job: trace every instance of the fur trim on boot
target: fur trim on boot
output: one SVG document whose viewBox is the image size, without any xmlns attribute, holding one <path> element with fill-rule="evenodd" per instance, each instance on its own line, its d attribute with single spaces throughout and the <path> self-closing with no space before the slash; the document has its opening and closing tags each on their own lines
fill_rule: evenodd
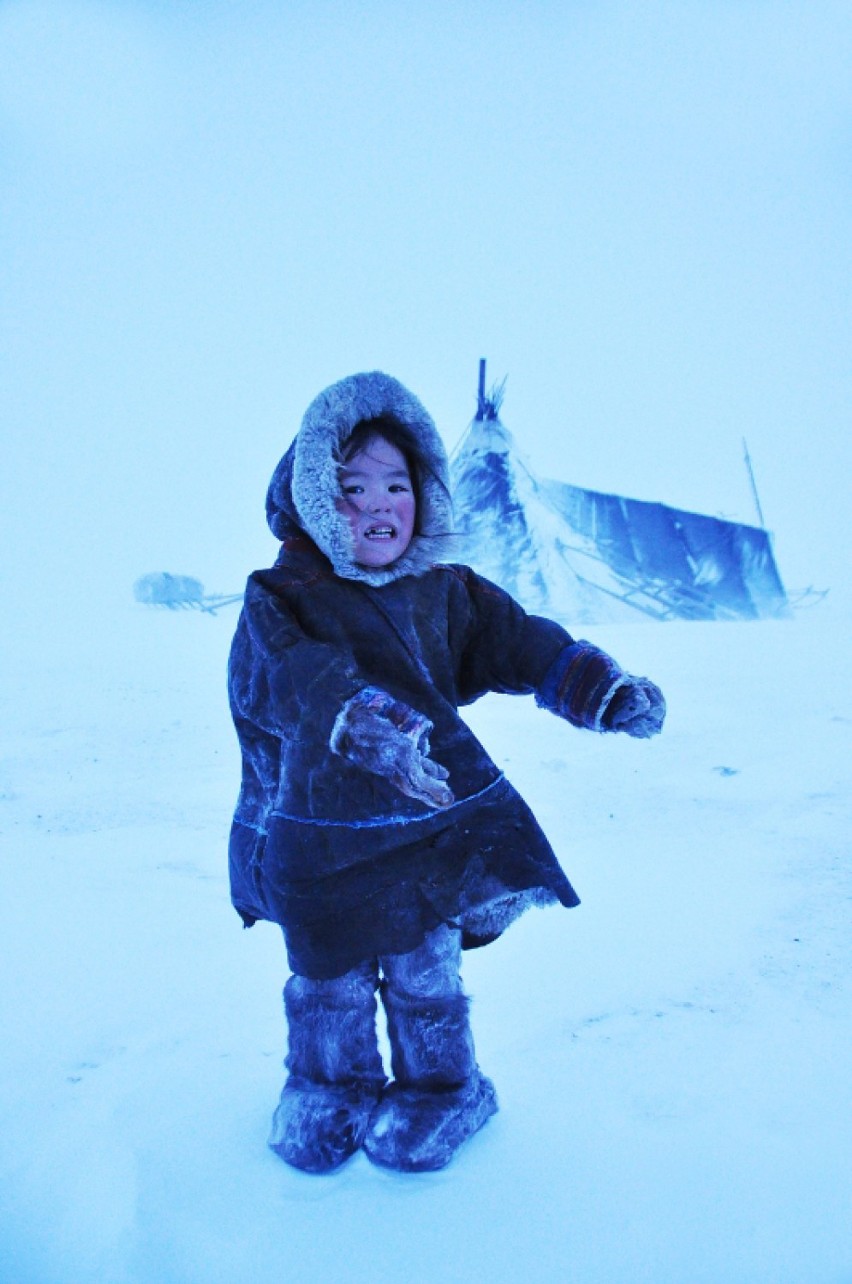
<svg viewBox="0 0 852 1284">
<path fill-rule="evenodd" d="M 428 1091 L 391 1084 L 372 1117 L 364 1144 L 365 1153 L 377 1165 L 404 1172 L 434 1171 L 446 1167 L 464 1142 L 483 1126 L 499 1108 L 493 1083 L 477 1069 L 469 1079 L 459 1087 Z"/>
<path fill-rule="evenodd" d="M 468 1015 L 469 999 L 463 993 L 419 996 L 401 993 L 384 983 L 382 987 L 382 999 L 386 1014 L 393 1077 L 402 1087 L 433 1088 L 458 1087 L 468 1079 L 476 1068 L 475 1053 Z"/>
<path fill-rule="evenodd" d="M 375 979 L 365 970 L 357 970 L 332 981 L 313 981 L 294 975 L 285 985 L 284 996 L 289 1033 L 289 1050 L 286 1065 L 290 1073 L 274 1115 L 268 1144 L 282 1159 L 296 1168 L 313 1173 L 329 1172 L 338 1167 L 362 1145 L 371 1114 L 379 1098 L 385 1077 L 378 1048 L 375 1024 Z"/>
<path fill-rule="evenodd" d="M 388 1088 L 371 1119 L 364 1143 L 365 1152 L 375 1164 L 405 1172 L 433 1171 L 445 1167 L 462 1144 L 479 1129 L 498 1108 L 494 1085 L 478 1070 L 468 1016 L 468 1000 L 463 993 L 423 996 L 400 993 L 386 984 L 381 989 L 386 1011 L 395 1082 Z"/>
<path fill-rule="evenodd" d="M 334 1085 L 318 1083 L 291 1075 L 286 1082 L 274 1115 L 268 1144 L 285 1162 L 303 1171 L 318 1174 L 330 1172 L 339 1167 L 363 1145 L 370 1117 L 379 1099 L 379 1087 L 364 1084 Z"/>
</svg>

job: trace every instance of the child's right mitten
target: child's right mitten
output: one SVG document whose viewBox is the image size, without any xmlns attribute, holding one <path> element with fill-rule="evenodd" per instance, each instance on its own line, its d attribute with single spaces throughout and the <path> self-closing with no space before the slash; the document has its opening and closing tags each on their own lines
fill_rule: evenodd
<svg viewBox="0 0 852 1284">
<path fill-rule="evenodd" d="M 564 648 L 549 669 L 536 692 L 536 702 L 578 727 L 604 732 L 619 731 L 637 738 L 648 738 L 661 732 L 666 710 L 665 700 L 659 688 L 649 679 L 626 674 L 610 655 L 587 641 L 579 640 Z"/>
<path fill-rule="evenodd" d="M 624 732 L 636 738 L 649 738 L 660 733 L 665 718 L 666 708 L 665 700 L 659 687 L 648 679 L 626 675 L 626 682 L 614 694 L 603 715 L 603 725 L 607 730 Z"/>
<path fill-rule="evenodd" d="M 377 688 L 364 688 L 344 704 L 334 723 L 329 743 L 332 751 L 363 769 L 387 779 L 404 794 L 433 807 L 444 808 L 454 803 L 454 795 L 446 783 L 449 773 L 444 767 L 429 758 L 429 734 L 434 726 L 429 719 Z"/>
</svg>

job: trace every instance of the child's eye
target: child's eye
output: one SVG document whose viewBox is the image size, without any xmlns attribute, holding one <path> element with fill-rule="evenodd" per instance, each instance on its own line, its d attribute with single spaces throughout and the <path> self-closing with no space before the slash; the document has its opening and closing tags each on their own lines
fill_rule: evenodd
<svg viewBox="0 0 852 1284">
<path fill-rule="evenodd" d="M 343 485 L 342 490 L 342 494 L 349 495 L 359 494 L 363 492 L 363 487 L 358 484 L 352 483 Z"/>
<path fill-rule="evenodd" d="M 409 491 L 409 487 L 404 484 L 400 483 L 393 483 L 389 488 L 390 492 L 393 493 L 402 492 L 406 493 Z"/>
</svg>

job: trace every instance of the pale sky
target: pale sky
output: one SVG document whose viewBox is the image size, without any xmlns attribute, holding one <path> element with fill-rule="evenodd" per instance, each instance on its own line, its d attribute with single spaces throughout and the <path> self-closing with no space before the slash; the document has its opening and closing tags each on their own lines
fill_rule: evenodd
<svg viewBox="0 0 852 1284">
<path fill-rule="evenodd" d="M 756 522 L 741 451 L 747 436 L 782 575 L 789 587 L 842 587 L 849 531 L 852 67 L 852 8 L 846 0 L 517 1 L 197 3 L 6 0 L 0 9 L 0 295 L 3 309 L 2 412 L 11 468 L 4 468 L 4 581 L 19 586 L 49 563 L 60 585 L 85 570 L 107 594 L 124 594 L 140 573 L 165 569 L 199 576 L 210 589 L 240 590 L 247 572 L 275 557 L 262 512 L 266 483 L 308 403 L 325 384 L 360 369 L 386 369 L 422 398 L 452 448 L 474 411 L 478 357 L 488 357 L 490 378 L 509 377 L 503 418 L 541 472 L 578 484 Z"/>
</svg>

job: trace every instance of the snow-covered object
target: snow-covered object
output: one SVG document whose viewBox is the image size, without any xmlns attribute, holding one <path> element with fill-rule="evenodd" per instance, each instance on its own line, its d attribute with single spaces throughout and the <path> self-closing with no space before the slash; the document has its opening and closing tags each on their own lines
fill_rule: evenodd
<svg viewBox="0 0 852 1284">
<path fill-rule="evenodd" d="M 166 572 L 155 572 L 140 576 L 133 585 L 134 600 L 142 604 L 167 608 L 171 610 L 191 608 L 214 614 L 219 608 L 242 600 L 242 594 L 210 594 L 205 592 L 203 584 L 197 578 Z"/>
<path fill-rule="evenodd" d="M 156 572 L 144 575 L 135 581 L 133 590 L 136 601 L 146 605 L 164 606 L 170 609 L 193 607 L 200 608 L 204 601 L 204 585 L 194 577 L 172 574 L 168 572 Z"/>
<path fill-rule="evenodd" d="M 490 417 L 487 412 L 474 419 L 450 462 L 457 525 L 466 537 L 464 556 L 479 572 L 498 583 L 527 608 L 575 625 L 652 618 L 732 619 L 780 617 L 789 610 L 766 530 L 678 509 L 537 478 L 521 455 L 514 440 L 498 417 Z"/>
</svg>

